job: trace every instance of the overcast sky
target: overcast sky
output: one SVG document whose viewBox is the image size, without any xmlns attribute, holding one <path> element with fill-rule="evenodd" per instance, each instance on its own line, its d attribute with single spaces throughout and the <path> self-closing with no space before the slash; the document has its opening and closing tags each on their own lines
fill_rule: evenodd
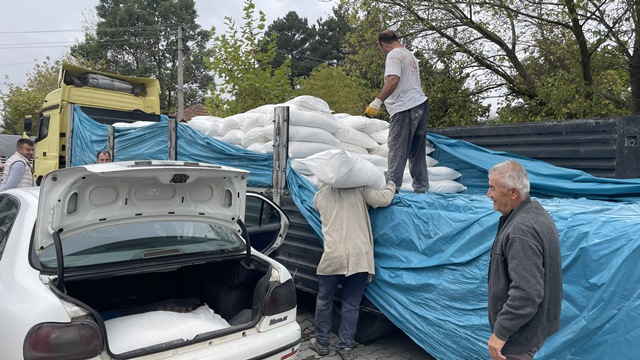
<svg viewBox="0 0 640 360">
<path fill-rule="evenodd" d="M 24 85 L 27 73 L 37 64 L 45 60 L 47 56 L 54 60 L 60 57 L 77 41 L 83 39 L 82 27 L 86 19 L 95 18 L 95 10 L 98 0 L 66 0 L 62 1 L 40 0 L 0 0 L 0 91 L 6 91 L 6 83 Z M 337 4 L 337 0 L 253 0 L 257 10 L 265 11 L 268 26 L 273 20 L 284 16 L 290 11 L 295 11 L 300 16 L 308 19 L 310 24 L 315 24 L 318 18 L 326 19 L 332 12 L 332 8 Z M 224 17 L 232 17 L 238 25 L 242 22 L 244 0 L 195 0 L 198 17 L 196 21 L 205 29 L 210 29 L 212 25 L 216 27 L 217 34 L 225 31 Z"/>
</svg>

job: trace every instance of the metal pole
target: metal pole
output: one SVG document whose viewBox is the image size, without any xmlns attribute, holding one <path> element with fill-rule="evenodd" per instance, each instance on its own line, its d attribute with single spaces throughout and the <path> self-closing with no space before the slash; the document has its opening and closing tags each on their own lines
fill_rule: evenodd
<svg viewBox="0 0 640 360">
<path fill-rule="evenodd" d="M 273 153 L 273 201 L 278 205 L 280 205 L 280 197 L 285 194 L 286 182 L 286 166 L 288 158 L 289 124 L 290 120 L 289 115 L 289 106 L 277 106 L 274 110 L 274 131 L 273 144 L 274 148 Z"/>
<path fill-rule="evenodd" d="M 184 119 L 184 103 L 183 80 L 183 48 L 182 29 L 181 25 L 178 29 L 178 57 L 177 90 L 177 115 L 176 120 L 179 122 Z"/>
</svg>

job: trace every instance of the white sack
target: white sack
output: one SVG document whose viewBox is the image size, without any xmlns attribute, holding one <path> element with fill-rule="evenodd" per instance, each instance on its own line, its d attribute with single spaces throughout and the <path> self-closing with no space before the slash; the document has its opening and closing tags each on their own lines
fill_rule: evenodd
<svg viewBox="0 0 640 360">
<path fill-rule="evenodd" d="M 305 178 L 312 184 L 317 187 L 319 185 L 317 176 L 313 175 L 301 175 Z"/>
<path fill-rule="evenodd" d="M 451 180 L 439 180 L 435 181 L 429 181 L 429 192 L 438 193 L 457 193 L 462 192 L 468 190 L 465 186 L 455 181 Z M 412 183 L 410 182 L 404 182 L 400 189 L 401 192 L 413 192 Z"/>
<path fill-rule="evenodd" d="M 367 134 L 363 132 L 359 131 L 347 126 L 342 126 L 333 134 L 337 139 L 343 142 L 353 144 L 369 149 L 377 148 L 379 144 Z"/>
<path fill-rule="evenodd" d="M 328 150 L 334 150 L 337 148 L 329 144 L 312 142 L 296 141 L 289 141 L 289 157 L 293 159 L 298 159 L 305 158 L 312 155 Z"/>
<path fill-rule="evenodd" d="M 346 117 L 352 116 L 351 114 L 343 113 L 335 113 L 337 114 L 333 114 L 334 118 L 336 118 L 338 120 L 342 119 Z"/>
<path fill-rule="evenodd" d="M 440 166 L 433 167 L 427 167 L 429 177 L 429 181 L 452 180 L 458 179 L 462 175 L 454 169 L 448 167 Z M 412 181 L 408 164 L 403 173 L 403 182 L 412 182 Z"/>
<path fill-rule="evenodd" d="M 132 123 L 124 122 L 115 123 L 111 126 L 115 127 L 125 128 L 137 128 L 146 126 L 154 124 L 156 124 L 156 122 L 146 121 L 136 121 Z"/>
<path fill-rule="evenodd" d="M 347 117 L 340 119 L 340 121 L 343 125 L 348 126 L 356 130 L 369 134 L 383 130 L 389 128 L 389 123 L 385 121 L 373 118 L 369 118 L 365 116 L 357 115 L 353 116 Z"/>
<path fill-rule="evenodd" d="M 454 180 L 460 178 L 461 174 L 455 170 L 449 167 L 441 166 L 437 166 L 428 168 L 429 178 L 430 181 L 447 180 Z"/>
<path fill-rule="evenodd" d="M 213 116 L 195 116 L 188 121 L 187 124 L 194 129 L 200 133 L 206 135 L 209 128 L 213 123 L 217 123 L 220 118 Z"/>
<path fill-rule="evenodd" d="M 287 105 L 294 105 L 304 109 L 314 111 L 323 112 L 327 114 L 331 114 L 332 112 L 328 104 L 324 100 L 317 97 L 306 95 L 302 95 L 290 100 L 284 103 Z"/>
<path fill-rule="evenodd" d="M 228 143 L 236 145 L 242 145 L 242 139 L 245 134 L 241 129 L 233 129 L 228 132 L 222 137 L 222 140 Z"/>
<path fill-rule="evenodd" d="M 292 104 L 289 110 L 290 114 L 290 125 L 299 126 L 305 126 L 319 128 L 323 129 L 331 133 L 335 132 L 339 129 L 340 125 L 336 119 L 330 114 L 317 111 L 313 111 L 302 108 L 299 108 Z"/>
<path fill-rule="evenodd" d="M 237 120 L 238 119 L 234 118 L 235 115 L 230 117 L 224 118 L 221 124 L 221 128 L 220 130 L 223 135 L 225 135 L 232 130 L 241 128 L 241 126 Z"/>
<path fill-rule="evenodd" d="M 389 129 L 385 129 L 375 132 L 372 133 L 368 135 L 379 144 L 386 144 L 388 140 Z"/>
<path fill-rule="evenodd" d="M 369 154 L 383 156 L 381 157 L 387 158 L 389 150 L 387 144 L 383 144 L 373 149 L 369 149 Z"/>
<path fill-rule="evenodd" d="M 339 149 L 355 153 L 363 154 L 367 154 L 369 153 L 368 149 L 365 148 L 361 146 L 344 142 L 339 142 L 335 147 Z"/>
<path fill-rule="evenodd" d="M 427 155 L 426 158 L 428 167 L 432 167 L 436 166 L 439 162 L 439 161 Z"/>
<path fill-rule="evenodd" d="M 267 125 L 271 124 L 271 127 L 273 127 L 273 115 L 264 114 L 256 113 L 252 113 L 246 112 L 248 113 L 244 113 L 241 129 L 246 132 L 254 128 L 261 128 Z"/>
<path fill-rule="evenodd" d="M 206 132 L 205 135 L 211 137 L 220 136 L 220 137 L 225 135 L 222 131 L 222 122 L 212 122 Z"/>
<path fill-rule="evenodd" d="M 182 313 L 167 311 L 154 311 L 106 320 L 105 324 L 110 350 L 117 354 L 178 339 L 190 340 L 199 334 L 230 327 L 226 320 L 219 315 L 214 313 L 208 306 L 202 306 L 190 313 Z"/>
<path fill-rule="evenodd" d="M 269 141 L 269 139 L 263 135 L 263 127 L 256 127 L 258 128 L 253 128 L 246 132 L 243 136 L 241 141 L 242 146 L 246 148 L 250 145 L 257 142 L 262 143 Z"/>
<path fill-rule="evenodd" d="M 253 151 L 259 153 L 266 153 L 266 151 L 264 149 L 264 143 L 260 142 L 256 142 L 246 146 L 247 150 Z"/>
<path fill-rule="evenodd" d="M 289 125 L 289 141 L 300 141 L 322 143 L 330 145 L 335 145 L 340 142 L 336 137 L 329 132 L 321 128 L 304 126 L 297 126 Z M 268 140 L 273 140 L 273 127 L 264 126 L 262 133 Z"/>
<path fill-rule="evenodd" d="M 273 151 L 273 141 L 268 141 L 262 145 L 262 150 L 266 153 L 272 153 Z"/>
<path fill-rule="evenodd" d="M 386 168 L 388 164 L 387 163 L 387 159 L 381 156 L 377 155 L 365 154 L 355 153 L 353 154 L 368 161 L 377 166 L 384 167 Z"/>
<path fill-rule="evenodd" d="M 384 175 L 371 163 L 359 157 L 352 155 L 345 151 L 339 150 L 329 150 L 298 160 L 316 176 L 318 177 L 318 181 L 337 188 L 351 188 L 355 187 L 366 186 L 377 189 L 382 189 L 385 185 Z"/>
<path fill-rule="evenodd" d="M 426 148 L 426 152 L 424 153 L 429 154 L 435 151 L 435 148 L 431 146 L 427 145 Z"/>
<path fill-rule="evenodd" d="M 429 191 L 437 193 L 456 193 L 465 191 L 468 189 L 464 185 L 452 180 L 437 180 L 429 182 Z"/>
<path fill-rule="evenodd" d="M 313 175 L 313 172 L 307 168 L 307 166 L 303 163 L 298 160 L 300 159 L 291 159 L 290 164 L 292 168 L 302 175 L 310 176 Z"/>
</svg>

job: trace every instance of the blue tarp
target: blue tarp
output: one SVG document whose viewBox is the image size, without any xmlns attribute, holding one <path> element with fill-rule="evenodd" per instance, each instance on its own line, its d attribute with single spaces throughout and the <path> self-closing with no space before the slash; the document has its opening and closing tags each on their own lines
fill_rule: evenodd
<svg viewBox="0 0 640 360">
<path fill-rule="evenodd" d="M 619 180 L 596 178 L 583 172 L 555 167 L 546 163 L 506 153 L 487 150 L 462 141 L 429 135 L 437 150 L 433 155 L 444 166 L 454 168 L 463 175 L 459 181 L 469 188 L 466 194 L 399 194 L 388 208 L 370 210 L 375 243 L 376 275 L 366 291 L 367 297 L 392 321 L 428 352 L 438 359 L 488 359 L 487 344 L 490 333 L 487 318 L 487 287 L 486 280 L 490 249 L 496 231 L 499 216 L 486 196 L 487 170 L 494 164 L 509 159 L 520 160 L 530 174 L 533 194 L 551 214 L 559 231 L 563 266 L 563 305 L 560 331 L 548 339 L 536 359 L 637 359 L 640 352 L 640 271 L 636 271 L 640 257 L 640 179 Z M 258 154 L 201 135 L 184 124 L 178 124 L 178 156 L 179 160 L 202 161 L 250 170 L 249 186 L 271 186 L 271 155 Z M 148 145 L 144 127 L 116 133 L 118 144 L 135 157 L 166 159 L 165 136 L 150 137 L 159 145 Z M 315 187 L 288 166 L 287 179 L 292 197 L 318 237 L 322 238 L 319 217 L 312 204 Z M 96 151 L 106 147 L 106 129 L 89 132 L 90 125 L 82 138 L 87 150 L 74 141 L 74 156 L 83 151 L 90 151 L 84 163 L 93 163 Z M 125 159 L 122 150 L 116 149 L 116 160 Z"/>
</svg>

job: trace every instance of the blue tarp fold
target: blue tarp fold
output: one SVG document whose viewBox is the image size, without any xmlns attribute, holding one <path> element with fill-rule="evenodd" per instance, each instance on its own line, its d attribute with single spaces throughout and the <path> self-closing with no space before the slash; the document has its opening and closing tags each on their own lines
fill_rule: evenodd
<svg viewBox="0 0 640 360">
<path fill-rule="evenodd" d="M 488 168 L 510 158 L 522 162 L 530 176 L 532 192 L 554 219 L 560 236 L 563 270 L 563 305 L 560 331 L 548 339 L 536 359 L 637 359 L 640 349 L 640 274 L 637 268 L 640 260 L 640 179 L 621 180 L 596 178 L 580 171 L 561 168 L 542 162 L 503 152 L 487 150 L 466 142 L 435 135 L 428 135 L 436 148 L 435 156 L 441 166 L 451 167 L 462 174 L 461 183 L 468 187 L 467 194 L 399 194 L 388 208 L 370 210 L 375 245 L 376 275 L 366 291 L 367 297 L 390 319 L 428 352 L 439 359 L 488 359 L 487 343 L 490 333 L 487 318 L 487 272 L 489 256 L 499 217 L 486 195 Z M 271 186 L 271 155 L 259 154 L 206 137 L 183 124 L 178 124 L 178 159 L 227 165 L 251 171 L 249 186 Z M 117 133 L 116 160 L 156 154 L 159 159 L 166 159 L 159 150 L 167 145 L 160 129 L 144 127 Z M 319 216 L 313 208 L 312 199 L 317 189 L 287 165 L 287 183 L 294 201 L 318 237 L 322 239 Z M 106 146 L 106 128 L 84 124 L 74 130 L 74 165 L 95 162 L 95 153 Z M 144 144 L 154 139 L 159 144 Z"/>
</svg>

